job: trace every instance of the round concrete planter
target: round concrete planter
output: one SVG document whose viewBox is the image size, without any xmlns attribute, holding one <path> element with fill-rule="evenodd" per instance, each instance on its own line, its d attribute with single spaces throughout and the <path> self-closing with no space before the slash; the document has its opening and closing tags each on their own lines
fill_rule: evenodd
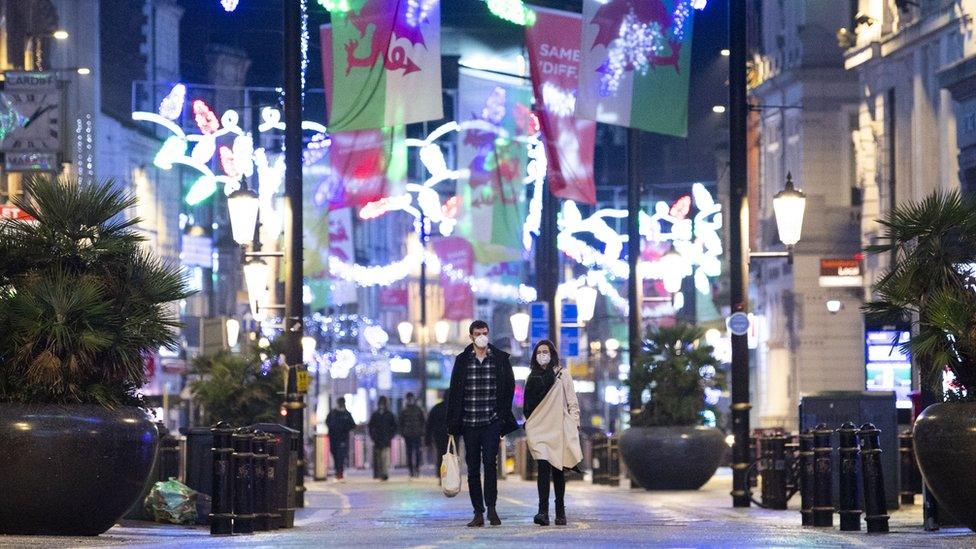
<svg viewBox="0 0 976 549">
<path fill-rule="evenodd" d="M 142 409 L 127 407 L 111 410 L 89 405 L 26 405 L 3 403 L 0 407 L 0 444 L 4 457 L 0 473 L 0 534 L 27 534 L 93 536 L 110 529 L 139 496 L 153 464 L 158 436 L 157 429 Z"/>
<path fill-rule="evenodd" d="M 926 484 L 931 490 L 939 504 L 955 518 L 970 529 L 976 531 L 976 469 L 972 466 L 976 461 L 976 402 L 959 403 L 939 403 L 927 407 L 917 419 L 914 428 L 914 449 L 919 467 Z"/>
<path fill-rule="evenodd" d="M 718 429 L 701 426 L 673 426 L 669 427 L 633 427 L 624 431 L 620 439 L 620 453 L 630 471 L 642 487 L 648 490 L 696 490 L 705 484 L 714 474 L 726 450 L 725 436 Z"/>
</svg>

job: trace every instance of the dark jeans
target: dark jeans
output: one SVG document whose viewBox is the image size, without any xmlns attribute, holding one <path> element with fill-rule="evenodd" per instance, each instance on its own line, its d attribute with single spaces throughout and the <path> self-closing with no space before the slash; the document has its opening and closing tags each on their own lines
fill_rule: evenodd
<svg viewBox="0 0 976 549">
<path fill-rule="evenodd" d="M 334 440 L 330 441 L 330 452 L 333 458 L 336 475 L 340 478 L 343 476 L 345 464 L 348 454 L 348 436 L 343 439 L 341 437 Z"/>
<path fill-rule="evenodd" d="M 414 437 L 406 438 L 405 436 L 405 442 L 409 475 L 412 477 L 419 476 L 420 468 L 422 464 L 422 437 Z"/>
<path fill-rule="evenodd" d="M 565 487 L 565 474 L 563 470 L 552 467 L 548 461 L 544 460 L 537 460 L 537 484 L 539 500 L 539 512 L 547 514 L 549 507 L 549 495 L 550 477 L 555 488 L 555 505 L 557 513 L 561 513 L 565 507 L 564 503 Z"/>
<path fill-rule="evenodd" d="M 501 432 L 501 421 L 495 421 L 486 426 L 475 428 L 464 427 L 463 435 L 468 473 L 468 484 L 471 501 L 475 512 L 482 513 L 488 508 L 495 508 L 497 500 L 497 457 L 499 449 Z M 484 467 L 484 492 L 482 492 L 481 473 L 482 463 Z"/>
</svg>

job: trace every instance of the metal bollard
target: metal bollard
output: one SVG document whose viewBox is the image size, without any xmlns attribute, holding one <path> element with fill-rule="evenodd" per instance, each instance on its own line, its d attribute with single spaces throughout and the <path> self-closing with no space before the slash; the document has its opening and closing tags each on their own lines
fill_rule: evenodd
<svg viewBox="0 0 976 549">
<path fill-rule="evenodd" d="M 915 505 L 915 494 L 919 492 L 918 487 L 920 475 L 913 451 L 913 440 L 912 429 L 907 429 L 899 435 L 900 471 L 900 502 L 904 505 Z"/>
<path fill-rule="evenodd" d="M 832 464 L 832 445 L 831 441 L 832 431 L 822 422 L 813 431 L 814 474 L 813 491 L 813 527 L 833 527 L 833 515 L 834 509 L 833 505 Z"/>
<path fill-rule="evenodd" d="M 265 511 L 269 518 L 269 529 L 277 529 L 282 527 L 282 516 L 280 512 L 279 495 L 282 491 L 279 487 L 276 470 L 278 465 L 279 457 L 279 446 L 277 437 L 269 434 L 266 443 L 266 451 L 268 455 L 266 462 L 265 483 L 265 491 L 266 495 L 265 502 Z"/>
<path fill-rule="evenodd" d="M 179 477 L 180 460 L 179 451 L 179 442 L 178 438 L 172 435 L 166 426 L 164 422 L 160 421 L 156 424 L 160 435 L 159 450 L 159 463 L 157 467 L 157 480 L 164 481 Z"/>
<path fill-rule="evenodd" d="M 837 431 L 839 435 L 839 452 L 840 456 L 839 471 L 839 500 L 840 530 L 845 531 L 861 531 L 861 522 L 859 470 L 859 451 L 858 430 L 853 422 L 847 421 Z"/>
<path fill-rule="evenodd" d="M 786 438 L 781 434 L 776 434 L 771 436 L 762 438 L 760 442 L 762 454 L 761 469 L 760 473 L 762 478 L 762 490 L 761 494 L 763 506 L 772 509 L 787 510 L 787 476 L 785 451 L 786 447 Z"/>
<path fill-rule="evenodd" d="M 234 507 L 234 533 L 250 534 L 254 532 L 254 519 L 253 506 L 254 502 L 253 493 L 254 488 L 253 437 L 253 431 L 242 428 L 236 431 L 233 436 L 233 443 L 234 449 L 233 458 L 235 474 Z"/>
<path fill-rule="evenodd" d="M 265 531 L 270 529 L 269 521 L 270 517 L 266 510 L 266 500 L 268 496 L 266 489 L 267 485 L 265 480 L 268 455 L 266 444 L 269 437 L 260 432 L 256 432 L 253 439 L 254 499 L 253 497 L 254 525 L 254 531 Z"/>
<path fill-rule="evenodd" d="M 813 434 L 809 429 L 799 434 L 800 481 L 799 479 L 801 498 L 801 517 L 803 526 L 813 526 L 814 489 L 814 474 L 815 468 L 813 447 L 814 449 Z"/>
<path fill-rule="evenodd" d="M 210 515 L 211 535 L 232 535 L 232 522 L 234 516 L 232 510 L 233 497 L 232 436 L 235 430 L 225 422 L 220 422 L 211 429 L 213 436 L 212 454 L 213 458 L 212 479 L 212 511 Z"/>
<path fill-rule="evenodd" d="M 796 473 L 798 469 L 799 459 L 799 436 L 796 432 L 786 436 L 785 452 L 786 482 L 787 494 L 796 494 L 799 490 L 799 477 Z"/>
<path fill-rule="evenodd" d="M 868 533 L 883 533 L 889 531 L 887 507 L 881 456 L 882 451 L 880 445 L 880 430 L 870 423 L 866 423 L 861 426 L 859 434 L 860 438 L 863 487 L 864 491 L 864 507 Z"/>
</svg>

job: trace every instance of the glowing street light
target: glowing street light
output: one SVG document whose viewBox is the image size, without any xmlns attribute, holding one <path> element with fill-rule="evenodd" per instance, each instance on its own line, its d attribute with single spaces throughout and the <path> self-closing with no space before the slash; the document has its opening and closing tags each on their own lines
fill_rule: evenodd
<svg viewBox="0 0 976 549">
<path fill-rule="evenodd" d="M 270 265 L 262 259 L 251 259 L 243 266 L 244 277 L 248 292 L 252 315 L 258 317 L 258 308 L 260 304 L 266 304 L 269 293 L 268 286 L 268 279 L 270 275 Z"/>
<path fill-rule="evenodd" d="M 225 326 L 228 346 L 232 348 L 236 346 L 238 342 L 241 324 L 236 318 L 228 318 L 225 322 Z"/>
<path fill-rule="evenodd" d="M 434 329 L 435 339 L 438 344 L 444 344 L 447 342 L 450 335 L 451 324 L 446 320 L 440 320 L 435 323 Z"/>
<path fill-rule="evenodd" d="M 527 342 L 529 332 L 530 316 L 526 313 L 521 311 L 511 315 L 510 319 L 511 325 L 515 339 L 521 343 Z"/>
<path fill-rule="evenodd" d="M 595 310 L 595 305 L 598 293 L 597 289 L 589 286 L 582 286 L 577 290 L 576 297 L 576 301 L 578 309 L 578 320 L 583 323 L 589 322 L 593 318 Z"/>
<path fill-rule="evenodd" d="M 412 323 L 407 321 L 403 321 L 398 324 L 397 328 L 399 337 L 402 344 L 405 345 L 409 344 L 412 338 L 414 327 Z"/>
<path fill-rule="evenodd" d="M 792 248 L 801 238 L 802 226 L 806 202 L 806 197 L 803 192 L 795 188 L 792 179 L 791 173 L 788 173 L 785 189 L 776 194 L 773 199 L 774 214 L 781 242 L 788 247 Z"/>
<path fill-rule="evenodd" d="M 252 191 L 242 187 L 228 196 L 227 201 L 231 224 L 233 238 L 240 245 L 250 244 L 253 240 L 259 209 L 259 196 Z"/>
</svg>

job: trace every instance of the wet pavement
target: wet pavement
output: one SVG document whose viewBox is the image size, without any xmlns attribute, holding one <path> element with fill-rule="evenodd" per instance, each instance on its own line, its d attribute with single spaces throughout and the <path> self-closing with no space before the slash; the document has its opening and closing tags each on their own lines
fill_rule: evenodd
<svg viewBox="0 0 976 549">
<path fill-rule="evenodd" d="M 211 537 L 206 528 L 157 525 L 150 523 L 128 521 L 95 538 L 16 537 L 0 536 L 0 547 L 386 547 L 581 547 L 659 546 L 664 547 L 837 547 L 856 546 L 879 547 L 976 547 L 976 535 L 965 529 L 945 529 L 934 534 L 922 531 L 920 506 L 908 507 L 893 514 L 891 534 L 842 533 L 835 529 L 801 528 L 798 510 L 731 509 L 729 473 L 724 469 L 700 492 L 650 492 L 617 487 L 595 486 L 587 482 L 570 482 L 567 488 L 568 527 L 538 527 L 531 522 L 536 507 L 535 484 L 512 477 L 500 482 L 499 513 L 504 523 L 500 526 L 470 529 L 463 526 L 472 516 L 466 490 L 453 499 L 442 496 L 434 479 L 409 480 L 396 474 L 387 482 L 374 481 L 362 473 L 354 474 L 344 483 L 310 482 L 306 508 L 298 512 L 295 529 L 224 538 Z"/>
</svg>

